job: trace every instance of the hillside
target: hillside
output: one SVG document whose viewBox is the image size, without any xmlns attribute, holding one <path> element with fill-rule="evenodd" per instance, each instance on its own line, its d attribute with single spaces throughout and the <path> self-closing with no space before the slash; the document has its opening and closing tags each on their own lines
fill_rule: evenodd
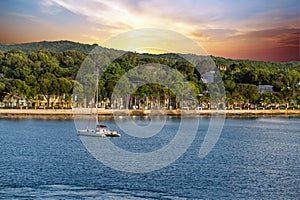
<svg viewBox="0 0 300 200">
<path fill-rule="evenodd" d="M 46 50 L 50 52 L 62 52 L 66 51 L 71 50 L 77 51 L 83 53 L 89 53 L 97 46 L 103 51 L 107 51 L 113 53 L 124 53 L 124 51 L 114 49 L 110 49 L 103 47 L 99 46 L 96 44 L 91 45 L 89 44 L 85 44 L 71 41 L 63 40 L 58 41 L 44 41 L 27 43 L 17 44 L 9 43 L 11 44 L 4 43 L 0 43 L 0 51 L 5 52 L 12 50 L 20 50 L 27 54 L 33 52 L 40 50 Z M 218 64 L 224 64 L 229 65 L 237 62 L 240 63 L 248 64 L 250 63 L 255 66 L 262 65 L 274 68 L 280 67 L 279 68 L 283 66 L 289 69 L 299 69 L 300 61 L 290 62 L 286 62 L 282 63 L 278 62 L 266 62 L 262 61 L 244 60 L 228 59 L 220 57 L 216 57 L 212 56 L 213 60 Z M 170 53 L 158 55 L 154 55 L 145 53 L 143 56 L 153 58 L 161 58 L 171 60 L 179 60 L 183 58 L 178 54 L 173 54 L 175 53 Z"/>
<path fill-rule="evenodd" d="M 96 47 L 107 55 L 112 58 L 116 58 L 106 69 L 101 77 L 101 86 L 99 89 L 99 98 L 102 100 L 107 99 L 111 99 L 117 81 L 127 72 L 138 66 L 153 63 L 162 64 L 180 72 L 192 86 L 196 94 L 202 94 L 201 98 L 198 102 L 211 102 L 210 95 L 207 93 L 208 87 L 203 80 L 202 74 L 207 72 L 210 61 L 206 57 L 189 54 L 184 55 L 180 54 L 172 53 L 158 55 L 146 54 L 141 54 L 134 52 L 126 52 L 102 47 L 94 45 L 89 45 L 66 41 L 58 41 L 54 42 L 41 42 L 15 45 L 1 44 L 2 52 L 0 52 L 0 102 L 14 96 L 32 100 L 40 98 L 40 96 L 48 97 L 51 95 L 61 96 L 61 99 L 70 103 L 75 80 L 79 70 L 89 51 Z M 234 107 L 249 107 L 249 102 L 252 106 L 263 105 L 280 105 L 297 107 L 300 101 L 300 62 L 265 62 L 246 60 L 235 60 L 211 56 L 220 70 L 220 74 L 224 82 L 224 86 L 226 91 L 226 100 L 229 106 Z M 170 90 L 159 84 L 146 84 L 136 90 L 133 95 L 140 98 L 141 104 L 145 103 L 144 99 L 147 94 L 154 102 L 169 102 L 174 108 L 178 106 L 178 99 Z M 184 58 L 194 59 L 200 62 L 197 65 L 202 71 L 195 70 L 194 66 Z M 174 82 L 174 77 L 163 74 L 157 80 L 163 79 L 169 82 Z M 83 92 L 91 89 L 87 84 L 76 83 L 76 87 L 81 88 Z M 265 85 L 273 87 L 269 92 L 260 92 L 259 85 Z M 217 78 L 217 74 L 213 73 L 209 80 Z M 149 76 L 145 74 L 142 79 L 148 80 Z M 50 107 L 50 101 L 45 106 Z M 91 77 L 85 77 L 87 81 Z M 11 49 L 15 49 L 12 51 L 7 51 Z M 9 107 L 8 104 L 3 107 Z"/>
<path fill-rule="evenodd" d="M 40 50 L 47 50 L 51 52 L 61 52 L 69 50 L 73 50 L 85 53 L 88 53 L 97 46 L 96 44 L 92 45 L 79 43 L 70 41 L 66 41 L 65 40 L 61 41 L 45 41 L 28 43 L 20 44 L 6 44 L 0 43 L 0 51 L 6 52 L 11 50 L 15 50 L 16 49 L 21 50 L 26 53 L 29 53 Z"/>
</svg>

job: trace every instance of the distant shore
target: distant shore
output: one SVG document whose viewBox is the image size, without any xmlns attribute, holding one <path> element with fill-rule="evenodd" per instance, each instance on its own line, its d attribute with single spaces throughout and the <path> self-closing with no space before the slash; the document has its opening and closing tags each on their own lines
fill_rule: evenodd
<svg viewBox="0 0 300 200">
<path fill-rule="evenodd" d="M 212 115 L 217 116 L 224 116 L 224 110 L 117 110 L 103 109 L 99 109 L 98 112 L 99 116 L 107 117 L 118 116 L 129 116 L 127 115 L 135 116 L 139 116 L 156 115 L 161 116 L 165 115 L 170 116 L 199 116 L 208 116 L 208 117 Z M 5 119 L 27 119 L 25 118 L 34 119 L 73 119 L 73 113 L 71 109 L 0 109 L 0 118 Z M 272 116 L 295 117 L 300 117 L 300 110 L 274 110 L 225 110 L 226 117 L 253 117 Z"/>
</svg>

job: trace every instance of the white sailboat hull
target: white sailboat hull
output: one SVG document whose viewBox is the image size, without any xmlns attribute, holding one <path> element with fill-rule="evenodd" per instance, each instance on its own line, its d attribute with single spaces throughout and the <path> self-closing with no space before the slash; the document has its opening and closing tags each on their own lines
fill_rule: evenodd
<svg viewBox="0 0 300 200">
<path fill-rule="evenodd" d="M 89 130 L 78 130 L 77 133 L 78 136 L 84 136 L 99 137 L 119 137 L 122 136 L 118 133 L 114 131 L 112 133 L 111 131 L 101 132 L 97 130 L 93 130 L 87 129 Z"/>
</svg>

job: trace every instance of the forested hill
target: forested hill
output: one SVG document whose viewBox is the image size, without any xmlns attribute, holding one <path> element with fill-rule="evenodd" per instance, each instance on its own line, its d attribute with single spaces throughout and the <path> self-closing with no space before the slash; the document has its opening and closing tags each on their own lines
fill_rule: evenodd
<svg viewBox="0 0 300 200">
<path fill-rule="evenodd" d="M 199 102 L 210 102 L 210 97 L 205 82 L 202 76 L 187 59 L 199 59 L 203 72 L 208 74 L 213 79 L 215 75 L 205 67 L 211 62 L 204 56 L 200 56 L 188 54 L 184 55 L 173 53 L 157 55 L 147 54 L 141 54 L 134 52 L 126 52 L 113 49 L 109 49 L 94 45 L 88 45 L 66 41 L 59 41 L 55 42 L 46 42 L 30 43 L 21 45 L 0 45 L 0 102 L 14 95 L 18 97 L 24 97 L 30 100 L 38 98 L 41 96 L 48 97 L 52 95 L 60 96 L 66 100 L 71 101 L 73 87 L 76 82 L 76 87 L 81 87 L 83 91 L 88 90 L 83 84 L 79 85 L 75 80 L 78 71 L 81 65 L 90 51 L 97 47 L 111 57 L 116 58 L 107 68 L 103 74 L 99 83 L 99 96 L 100 100 L 111 98 L 116 84 L 123 75 L 130 70 L 138 66 L 153 63 L 159 63 L 177 70 L 181 73 L 192 86 L 196 94 L 204 95 L 199 100 Z M 231 106 L 235 105 L 244 106 L 250 103 L 258 105 L 282 104 L 298 106 L 300 99 L 300 62 L 265 62 L 246 60 L 235 60 L 211 56 L 216 65 L 220 70 L 226 91 L 226 100 Z M 171 102 L 177 102 L 176 97 L 169 91 L 161 85 L 152 84 L 141 87 L 133 94 L 141 99 L 148 95 Z M 273 90 L 263 93 L 259 92 L 259 85 L 271 86 Z M 168 76 L 172 82 L 172 76 Z"/>
<path fill-rule="evenodd" d="M 29 53 L 34 52 L 40 50 L 46 50 L 52 52 L 63 52 L 69 50 L 73 50 L 78 51 L 84 53 L 88 53 L 92 50 L 98 45 L 96 44 L 91 45 L 89 44 L 85 44 L 69 41 L 63 40 L 61 41 L 45 41 L 28 43 L 20 44 L 6 44 L 0 43 L 0 51 L 6 52 L 12 50 L 21 50 L 26 53 Z"/>
<path fill-rule="evenodd" d="M 113 53 L 120 52 L 124 53 L 124 51 L 114 49 L 110 49 L 103 47 L 99 46 L 96 44 L 90 45 L 92 44 L 86 44 L 65 40 L 59 41 L 45 41 L 26 43 L 19 44 L 9 43 L 10 44 L 4 43 L 0 43 L 0 51 L 7 52 L 13 50 L 20 50 L 27 54 L 41 50 L 45 50 L 51 52 L 60 52 L 71 51 L 73 50 L 79 52 L 89 54 L 96 46 L 99 49 Z M 287 62 L 283 63 L 273 62 L 265 62 L 261 61 L 243 60 L 227 59 L 220 57 L 216 57 L 212 56 L 213 60 L 218 64 L 223 64 L 228 65 L 236 63 L 240 63 L 249 64 L 256 66 L 260 66 L 276 68 L 286 67 L 289 69 L 299 68 L 299 62 Z M 144 56 L 149 57 L 163 58 L 165 59 L 172 60 L 172 59 L 176 60 L 181 58 L 180 54 L 164 54 L 158 55 L 144 54 Z"/>
</svg>

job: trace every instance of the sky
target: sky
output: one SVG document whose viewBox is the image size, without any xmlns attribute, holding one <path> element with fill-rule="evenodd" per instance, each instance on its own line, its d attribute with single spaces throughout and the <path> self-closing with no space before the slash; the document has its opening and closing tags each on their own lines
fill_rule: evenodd
<svg viewBox="0 0 300 200">
<path fill-rule="evenodd" d="M 96 43 L 100 45 L 111 38 L 128 31 L 146 28 L 154 28 L 172 30 L 193 40 L 204 49 L 208 54 L 227 58 L 272 61 L 300 61 L 299 49 L 300 37 L 300 5 L 299 0 L 203 0 L 113 0 L 0 0 L 0 43 L 22 43 L 42 41 L 69 40 L 77 42 L 92 44 Z"/>
</svg>

